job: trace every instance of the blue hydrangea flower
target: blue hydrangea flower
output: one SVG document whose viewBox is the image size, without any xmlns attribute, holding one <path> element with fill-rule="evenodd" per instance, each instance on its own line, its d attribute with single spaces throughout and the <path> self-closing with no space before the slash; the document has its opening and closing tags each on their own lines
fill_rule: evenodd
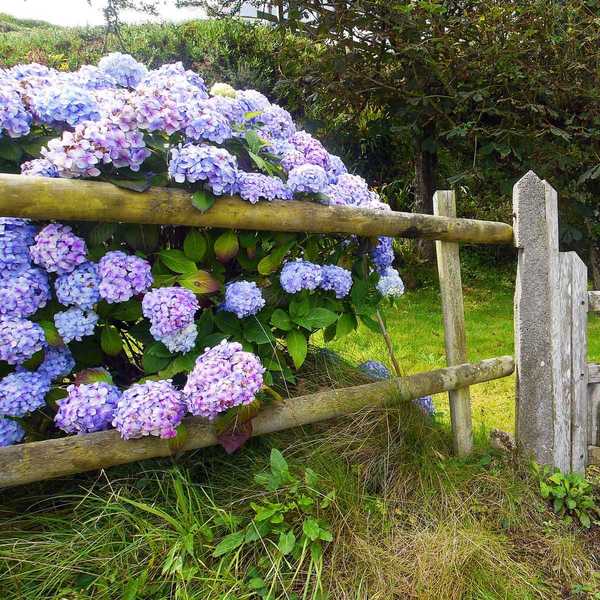
<svg viewBox="0 0 600 600">
<path fill-rule="evenodd" d="M 185 328 L 161 337 L 160 340 L 168 349 L 171 353 L 184 353 L 188 352 L 194 348 L 198 333 L 197 327 L 195 323 L 192 323 Z"/>
<path fill-rule="evenodd" d="M 20 93 L 12 86 L 6 82 L 0 82 L 0 138 L 5 134 L 12 138 L 17 138 L 26 135 L 30 132 L 30 127 L 32 119 L 23 102 Z"/>
<path fill-rule="evenodd" d="M 347 169 L 342 160 L 339 156 L 335 155 L 329 154 L 329 161 L 328 159 L 329 166 L 327 172 L 330 184 L 334 184 L 338 182 L 340 175 L 347 173 Z"/>
<path fill-rule="evenodd" d="M 236 94 L 236 98 L 243 108 L 246 113 L 262 112 L 267 110 L 271 105 L 271 104 L 267 97 L 255 90 L 239 90 Z"/>
<path fill-rule="evenodd" d="M 99 61 L 98 68 L 119 85 L 126 87 L 136 87 L 147 74 L 147 68 L 142 64 L 138 62 L 130 55 L 117 52 L 113 52 L 104 57 Z"/>
<path fill-rule="evenodd" d="M 54 419 L 57 427 L 68 434 L 79 434 L 100 431 L 110 428 L 118 402 L 121 396 L 120 390 L 114 385 L 104 382 L 96 382 L 88 384 L 69 385 L 67 389 L 68 396 L 57 401 L 58 409 Z"/>
<path fill-rule="evenodd" d="M 124 302 L 137 295 L 144 293 L 151 287 L 153 281 L 150 263 L 138 256 L 128 255 L 120 251 L 112 251 L 103 256 L 99 263 L 99 273 L 100 277 L 99 292 L 101 297 L 109 303 Z"/>
<path fill-rule="evenodd" d="M 90 262 L 86 262 L 76 267 L 72 272 L 58 276 L 55 283 L 55 288 L 57 300 L 62 304 L 66 306 L 76 306 L 82 309 L 87 310 L 91 309 L 100 299 L 100 294 L 99 289 L 100 279 L 97 264 Z"/>
<path fill-rule="evenodd" d="M 267 175 L 259 173 L 239 172 L 238 179 L 238 193 L 243 199 L 255 204 L 261 199 L 270 201 L 278 199 L 283 200 L 289 200 L 293 197 L 291 191 L 285 183 L 277 177 Z"/>
<path fill-rule="evenodd" d="M 35 176 L 55 178 L 59 177 L 59 173 L 57 167 L 48 160 L 44 158 L 40 158 L 25 162 L 21 164 L 21 174 L 27 176 Z"/>
<path fill-rule="evenodd" d="M 95 327 L 99 319 L 98 315 L 93 311 L 84 311 L 77 307 L 72 307 L 65 311 L 59 312 L 54 315 L 54 323 L 61 337 L 66 344 L 74 340 L 80 341 L 85 337 L 93 335 Z"/>
<path fill-rule="evenodd" d="M 426 416 L 431 417 L 435 415 L 436 410 L 431 396 L 426 396 L 413 400 L 413 404 Z"/>
<path fill-rule="evenodd" d="M 44 65 L 37 63 L 30 63 L 28 64 L 19 64 L 12 67 L 8 70 L 9 75 L 17 80 L 20 80 L 32 77 L 47 78 L 56 74 L 56 71 Z"/>
<path fill-rule="evenodd" d="M 20 271 L 29 266 L 30 262 L 30 253 L 29 248 L 34 242 L 36 229 L 29 221 L 24 219 L 10 218 L 0 218 L 0 272 L 4 273 Z"/>
<path fill-rule="evenodd" d="M 0 317 L 19 317 L 24 318 L 32 315 L 47 304 L 51 296 L 47 274 L 39 268 L 30 268 L 14 273 L 9 272 L 4 276 L 0 275 Z"/>
<path fill-rule="evenodd" d="M 395 258 L 393 248 L 393 238 L 387 237 L 379 237 L 376 246 L 371 250 L 370 255 L 378 273 L 382 274 L 387 268 L 391 267 Z"/>
<path fill-rule="evenodd" d="M 44 331 L 40 325 L 26 319 L 18 318 L 0 318 L 0 361 L 4 361 L 12 365 L 19 365 L 25 362 L 44 347 L 46 343 Z"/>
<path fill-rule="evenodd" d="M 65 377 L 71 373 L 75 366 L 75 361 L 70 350 L 66 345 L 59 347 L 46 347 L 43 363 L 38 367 L 37 372 L 52 381 L 60 378 Z"/>
<path fill-rule="evenodd" d="M 398 297 L 404 294 L 405 289 L 404 284 L 397 270 L 389 266 L 381 275 L 377 285 L 377 289 L 382 296 L 387 297 Z"/>
<path fill-rule="evenodd" d="M 35 238 L 35 242 L 30 248 L 30 255 L 33 262 L 42 267 L 47 271 L 59 274 L 69 273 L 86 260 L 87 247 L 84 240 L 73 233 L 70 226 L 52 223 L 42 229 Z"/>
<path fill-rule="evenodd" d="M 259 114 L 256 120 L 261 126 L 261 132 L 268 139 L 280 139 L 287 140 L 297 131 L 289 112 L 282 108 L 276 105 L 271 105 Z"/>
<path fill-rule="evenodd" d="M 37 373 L 26 371 L 11 373 L 0 380 L 0 416 L 21 417 L 28 413 L 36 410 L 45 404 L 45 397 L 49 390 L 51 385 L 49 379 Z"/>
<path fill-rule="evenodd" d="M 314 290 L 321 284 L 323 276 L 321 267 L 308 261 L 299 260 L 287 262 L 283 267 L 280 276 L 280 283 L 283 289 L 288 293 L 293 294 L 305 289 L 310 290 Z"/>
<path fill-rule="evenodd" d="M 104 71 L 93 65 L 82 65 L 80 69 L 73 74 L 73 79 L 79 87 L 85 88 L 89 90 L 96 90 L 113 88 L 115 85 L 115 80 Z"/>
<path fill-rule="evenodd" d="M 322 279 L 319 287 L 324 290 L 329 291 L 334 291 L 336 298 L 340 299 L 347 296 L 351 289 L 353 281 L 351 272 L 341 267 L 334 265 L 325 265 L 321 267 Z"/>
<path fill-rule="evenodd" d="M 287 184 L 290 189 L 293 193 L 320 193 L 324 191 L 328 184 L 328 175 L 322 167 L 308 164 L 305 164 L 294 168 L 289 172 Z"/>
<path fill-rule="evenodd" d="M 324 192 L 328 199 L 327 203 L 333 205 L 344 205 L 355 206 L 361 208 L 370 208 L 374 199 L 366 181 L 362 177 L 346 173 L 339 173 L 336 178 L 336 183 L 329 185 Z"/>
<path fill-rule="evenodd" d="M 25 437 L 25 431 L 21 425 L 16 421 L 10 418 L 0 417 L 0 447 L 6 447 L 19 442 Z"/>
<path fill-rule="evenodd" d="M 99 120 L 101 116 L 98 104 L 90 92 L 84 88 L 67 85 L 47 86 L 33 96 L 33 107 L 36 120 L 40 123 L 54 127 L 66 124 L 73 127 L 85 121 L 94 121 Z"/>
<path fill-rule="evenodd" d="M 223 310 L 236 314 L 237 318 L 242 318 L 256 314 L 266 305 L 260 289 L 255 282 L 243 281 L 236 281 L 228 284 L 225 289 L 225 299 L 222 306 Z"/>
<path fill-rule="evenodd" d="M 214 110 L 207 108 L 198 107 L 189 117 L 185 133 L 188 138 L 195 141 L 206 140 L 219 144 L 232 137 L 232 130 L 229 120 L 224 116 Z"/>
<path fill-rule="evenodd" d="M 206 182 L 214 194 L 219 195 L 234 193 L 236 189 L 237 177 L 237 166 L 236 159 L 225 149 L 212 146 L 187 144 L 172 150 L 171 159 L 169 163 L 169 176 L 178 183 L 187 183 Z"/>
<path fill-rule="evenodd" d="M 358 369 L 370 377 L 374 379 L 379 379 L 383 380 L 391 378 L 391 373 L 387 367 L 382 363 L 378 361 L 373 360 L 369 360 L 364 362 L 358 366 Z"/>
</svg>

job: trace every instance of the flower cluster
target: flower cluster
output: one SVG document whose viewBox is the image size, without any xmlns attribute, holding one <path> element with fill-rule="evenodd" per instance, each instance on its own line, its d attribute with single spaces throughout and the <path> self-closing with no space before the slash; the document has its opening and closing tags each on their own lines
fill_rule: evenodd
<svg viewBox="0 0 600 600">
<path fill-rule="evenodd" d="M 320 266 L 304 260 L 288 261 L 282 269 L 280 276 L 280 282 L 283 289 L 288 293 L 293 294 L 305 289 L 311 291 L 318 288 L 328 291 L 334 291 L 336 297 L 340 299 L 346 297 L 350 291 L 353 282 L 351 272 L 335 265 L 328 265 Z"/>
<path fill-rule="evenodd" d="M 0 218 L 0 272 L 5 273 L 19 271 L 27 267 L 30 263 L 30 254 L 29 247 L 33 244 L 36 230 L 34 226 L 24 219 L 8 218 Z"/>
<path fill-rule="evenodd" d="M 194 368 L 189 375 L 183 391 L 187 409 L 194 415 L 213 419 L 220 413 L 232 407 L 251 403 L 262 386 L 264 369 L 255 355 L 242 350 L 241 343 L 223 341 L 218 345 L 205 351 L 197 360 Z"/>
<path fill-rule="evenodd" d="M 23 371 L 9 374 L 0 380 L 0 416 L 21 417 L 43 406 L 45 402 L 45 397 L 50 388 L 50 382 L 47 377 L 30 371 Z"/>
<path fill-rule="evenodd" d="M 387 367 L 382 363 L 378 361 L 374 360 L 369 360 L 362 363 L 358 366 L 358 369 L 373 379 L 379 379 L 383 380 L 391 378 L 391 373 Z"/>
<path fill-rule="evenodd" d="M 0 317 L 29 317 L 46 305 L 50 298 L 50 289 L 47 274 L 40 269 L 31 267 L 19 272 L 5 275 L 0 274 Z"/>
<path fill-rule="evenodd" d="M 80 341 L 85 337 L 93 335 L 95 327 L 99 319 L 98 315 L 93 311 L 85 311 L 77 307 L 71 307 L 65 311 L 57 312 L 54 316 L 54 323 L 64 343 L 69 343 L 74 340 Z"/>
<path fill-rule="evenodd" d="M 55 165 L 45 158 L 41 158 L 25 162 L 21 164 L 21 174 L 27 176 L 32 176 L 56 178 L 59 177 L 59 170 Z"/>
<path fill-rule="evenodd" d="M 262 198 L 269 201 L 280 199 L 281 200 L 290 200 L 292 196 L 291 191 L 282 180 L 277 177 L 264 175 L 259 173 L 245 173 L 243 172 L 239 174 L 237 183 L 239 196 L 255 205 Z"/>
<path fill-rule="evenodd" d="M 350 291 L 353 283 L 351 272 L 341 267 L 333 265 L 325 265 L 321 267 L 322 277 L 320 288 L 327 291 L 334 291 L 336 298 L 340 299 L 346 297 Z"/>
<path fill-rule="evenodd" d="M 75 361 L 67 345 L 59 347 L 46 347 L 44 359 L 37 371 L 39 375 L 43 375 L 51 381 L 67 376 L 71 373 L 75 366 Z"/>
<path fill-rule="evenodd" d="M 394 259 L 393 242 L 393 238 L 387 237 L 379 237 L 376 246 L 371 251 L 371 259 L 376 268 L 377 272 L 381 274 L 387 269 L 392 266 Z"/>
<path fill-rule="evenodd" d="M 115 52 L 104 57 L 99 61 L 98 66 L 99 70 L 119 85 L 126 87 L 136 87 L 147 74 L 147 68 L 129 55 Z"/>
<path fill-rule="evenodd" d="M 310 193 L 317 194 L 323 192 L 327 188 L 328 182 L 328 178 L 327 174 L 323 168 L 315 165 L 307 164 L 303 164 L 295 167 L 289 172 L 288 179 L 288 185 L 291 191 L 295 193 Z"/>
<path fill-rule="evenodd" d="M 31 114 L 26 110 L 19 91 L 14 87 L 0 80 L 0 138 L 5 133 L 12 138 L 16 138 L 29 134 L 32 119 Z"/>
<path fill-rule="evenodd" d="M 35 242 L 30 249 L 30 254 L 33 262 L 42 267 L 49 272 L 55 272 L 59 274 L 69 273 L 86 260 L 87 247 L 84 240 L 74 234 L 69 226 L 55 223 L 48 225 L 39 232 L 35 238 Z"/>
<path fill-rule="evenodd" d="M 59 85 L 42 88 L 40 92 L 33 96 L 33 112 L 38 122 L 52 127 L 61 126 L 65 124 L 73 127 L 86 121 L 95 121 L 100 119 L 99 105 L 90 92 L 83 88 L 70 85 Z"/>
<path fill-rule="evenodd" d="M 147 261 L 134 255 L 128 255 L 121 251 L 110 251 L 101 258 L 98 271 L 100 276 L 99 291 L 101 297 L 109 303 L 124 302 L 137 295 L 146 292 L 152 284 L 151 266 Z"/>
<path fill-rule="evenodd" d="M 243 281 L 229 283 L 226 287 L 225 292 L 225 299 L 222 306 L 223 310 L 236 314 L 237 318 L 242 318 L 257 314 L 265 305 L 265 301 L 260 290 L 255 282 Z"/>
<path fill-rule="evenodd" d="M 10 318 L 0 318 L 0 361 L 4 361 L 11 365 L 19 365 L 26 361 L 43 348 L 46 342 L 44 332 L 41 326 L 29 320 L 20 318 L 8 317 Z"/>
<path fill-rule="evenodd" d="M 85 310 L 89 310 L 99 301 L 100 297 L 99 287 L 100 281 L 97 264 L 90 262 L 85 262 L 69 273 L 58 276 L 55 283 L 55 289 L 57 300 L 62 304 L 66 306 L 75 306 Z"/>
<path fill-rule="evenodd" d="M 95 382 L 89 384 L 69 385 L 67 389 L 68 394 L 66 398 L 58 400 L 58 410 L 55 416 L 55 425 L 66 433 L 75 433 L 79 434 L 104 430 L 109 428 L 112 422 L 117 405 L 121 395 L 119 389 L 114 385 L 104 382 Z"/>
<path fill-rule="evenodd" d="M 167 438 L 175 437 L 177 428 L 187 410 L 181 392 L 174 388 L 171 382 L 167 381 L 148 381 L 142 384 L 135 384 L 123 392 L 115 411 L 112 424 L 120 433 L 123 439 L 133 439 L 151 435 Z"/>
<path fill-rule="evenodd" d="M 377 284 L 377 289 L 382 296 L 387 297 L 398 297 L 404 294 L 405 289 L 404 284 L 397 270 L 390 267 L 383 271 Z"/>
<path fill-rule="evenodd" d="M 8 446 L 22 441 L 25 435 L 25 431 L 18 421 L 10 418 L 0 417 L 0 447 Z"/>
</svg>

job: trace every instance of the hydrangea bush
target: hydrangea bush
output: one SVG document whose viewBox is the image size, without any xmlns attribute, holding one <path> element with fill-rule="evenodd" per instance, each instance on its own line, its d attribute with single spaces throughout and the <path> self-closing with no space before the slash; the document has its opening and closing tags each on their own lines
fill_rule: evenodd
<svg viewBox="0 0 600 600">
<path fill-rule="evenodd" d="M 361 323 L 379 333 L 375 314 L 382 300 L 402 295 L 404 285 L 393 265 L 392 239 L 223 230 L 130 224 L 38 223 L 5 216 L 0 219 L 0 446 L 48 435 L 83 434 L 115 427 L 125 439 L 149 435 L 174 437 L 186 413 L 213 420 L 226 413 L 241 422 L 276 394 L 270 389 L 292 383 L 306 356 L 310 336 L 320 331 L 326 342 L 349 334 Z M 75 72 L 60 72 L 35 63 L 0 71 L 0 171 L 30 177 L 95 179 L 141 192 L 153 185 L 185 188 L 197 209 L 208 210 L 222 195 L 235 194 L 249 203 L 303 201 L 384 211 L 389 209 L 359 176 L 349 174 L 341 159 L 329 153 L 318 140 L 295 124 L 289 113 L 255 90 L 238 90 L 218 81 L 209 90 L 201 76 L 177 63 L 151 70 L 126 54 L 114 53 Z"/>
</svg>

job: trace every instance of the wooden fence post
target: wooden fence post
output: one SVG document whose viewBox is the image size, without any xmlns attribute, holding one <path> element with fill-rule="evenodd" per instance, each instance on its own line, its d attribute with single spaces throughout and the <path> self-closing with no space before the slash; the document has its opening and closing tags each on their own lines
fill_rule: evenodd
<svg viewBox="0 0 600 600">
<path fill-rule="evenodd" d="M 468 362 L 467 353 L 459 249 L 458 243 L 441 241 L 437 240 L 436 245 L 437 262 L 442 302 L 447 365 L 452 366 Z M 455 453 L 459 456 L 467 455 L 473 450 L 470 395 L 469 388 L 465 387 L 449 392 L 450 411 Z M 454 191 L 437 191 L 433 196 L 434 214 L 439 216 L 456 217 L 456 203 Z"/>
<path fill-rule="evenodd" d="M 558 221 L 557 194 L 549 184 L 530 171 L 516 183 L 513 190 L 514 236 L 518 254 L 518 267 L 515 294 L 515 350 L 517 383 L 516 396 L 516 430 L 518 443 L 523 450 L 532 454 L 539 463 L 559 466 L 566 471 L 570 470 L 570 429 L 571 407 L 562 403 L 560 335 L 560 270 L 558 246 Z"/>
</svg>

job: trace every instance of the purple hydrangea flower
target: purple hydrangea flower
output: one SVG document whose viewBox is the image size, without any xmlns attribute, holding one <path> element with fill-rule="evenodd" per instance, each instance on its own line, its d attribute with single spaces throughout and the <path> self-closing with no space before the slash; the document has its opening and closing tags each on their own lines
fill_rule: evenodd
<svg viewBox="0 0 600 600">
<path fill-rule="evenodd" d="M 186 328 L 193 323 L 195 314 L 199 307 L 197 299 L 194 293 L 186 288 L 178 287 L 162 287 L 146 293 L 142 302 L 143 315 L 151 321 L 150 333 L 158 340 Z"/>
<path fill-rule="evenodd" d="M 183 391 L 188 410 L 194 415 L 213 419 L 220 413 L 232 407 L 251 403 L 262 386 L 264 369 L 259 360 L 254 354 L 243 351 L 240 343 L 223 341 L 220 344 L 205 351 L 197 360 L 194 368 L 190 373 Z"/>
<path fill-rule="evenodd" d="M 321 267 L 322 279 L 319 287 L 324 290 L 329 291 L 334 291 L 336 298 L 340 299 L 346 297 L 350 291 L 353 283 L 351 272 L 341 267 L 334 265 L 325 265 Z"/>
<path fill-rule="evenodd" d="M 147 68 L 142 64 L 138 62 L 130 55 L 117 52 L 113 52 L 102 58 L 97 65 L 99 69 L 119 85 L 126 87 L 136 87 L 147 74 Z"/>
<path fill-rule="evenodd" d="M 37 372 L 51 381 L 67 376 L 71 373 L 75 366 L 75 361 L 68 346 L 63 346 L 59 347 L 46 347 L 43 363 L 38 367 Z"/>
<path fill-rule="evenodd" d="M 40 158 L 25 162 L 21 164 L 21 174 L 27 176 L 37 176 L 55 178 L 59 177 L 59 173 L 57 167 L 48 160 L 44 158 Z"/>
<path fill-rule="evenodd" d="M 244 123 L 244 118 L 245 110 L 243 105 L 237 99 L 220 96 L 214 96 L 205 101 L 205 106 L 217 112 L 226 118 L 232 128 L 241 124 Z"/>
<path fill-rule="evenodd" d="M 169 176 L 178 183 L 187 183 L 206 182 L 213 193 L 219 195 L 236 192 L 237 168 L 236 159 L 225 149 L 204 145 L 187 144 L 173 149 L 169 166 Z"/>
<path fill-rule="evenodd" d="M 288 293 L 293 294 L 305 289 L 310 290 L 314 290 L 321 285 L 323 276 L 321 266 L 311 263 L 311 262 L 298 259 L 298 260 L 287 262 L 283 267 L 280 276 L 280 283 L 283 289 Z"/>
<path fill-rule="evenodd" d="M 18 318 L 2 318 L 0 321 L 0 360 L 12 365 L 19 365 L 25 362 L 44 347 L 46 343 L 44 331 L 40 325 L 26 319 Z"/>
<path fill-rule="evenodd" d="M 195 345 L 198 333 L 197 327 L 195 323 L 192 323 L 185 328 L 168 335 L 161 337 L 160 340 L 168 349 L 171 353 L 185 353 L 190 351 Z"/>
<path fill-rule="evenodd" d="M 11 373 L 0 380 L 0 416 L 21 417 L 28 413 L 36 410 L 45 404 L 45 397 L 50 388 L 50 383 L 49 379 L 40 374 L 28 371 L 23 371 L 16 373 Z"/>
<path fill-rule="evenodd" d="M 346 205 L 364 208 L 370 208 L 374 199 L 366 181 L 362 177 L 346 173 L 342 173 L 337 178 L 337 182 L 328 186 L 324 193 L 328 198 L 327 203 L 331 205 Z"/>
<path fill-rule="evenodd" d="M 431 396 L 425 396 L 413 400 L 413 404 L 426 416 L 431 417 L 435 415 L 436 410 Z"/>
<path fill-rule="evenodd" d="M 101 116 L 98 104 L 90 92 L 83 88 L 67 84 L 47 86 L 33 96 L 33 111 L 38 122 L 54 127 L 66 124 L 73 127 L 85 121 L 94 121 L 99 120 Z"/>
<path fill-rule="evenodd" d="M 175 437 L 177 427 L 181 421 L 186 411 L 181 392 L 175 389 L 169 380 L 162 381 L 148 381 L 142 384 L 134 384 L 123 393 L 117 405 L 112 424 L 120 433 L 123 439 L 133 439 L 151 435 L 167 438 Z"/>
<path fill-rule="evenodd" d="M 24 104 L 20 93 L 11 85 L 5 81 L 0 81 L 0 139 L 5 132 L 10 138 L 17 138 L 26 135 L 30 132 L 30 127 L 32 119 Z"/>
<path fill-rule="evenodd" d="M 10 418 L 0 417 L 0 447 L 6 447 L 19 442 L 25 437 L 25 431 L 21 425 L 16 421 Z"/>
<path fill-rule="evenodd" d="M 261 133 L 265 135 L 268 139 L 281 139 L 286 140 L 295 134 L 296 128 L 289 112 L 282 108 L 276 105 L 271 105 L 263 111 L 255 120 L 261 125 Z"/>
<path fill-rule="evenodd" d="M 330 167 L 330 155 L 320 142 L 307 132 L 303 131 L 299 131 L 290 137 L 290 142 L 293 148 L 302 155 L 302 164 L 309 164 L 319 166 L 328 171 Z"/>
<path fill-rule="evenodd" d="M 259 173 L 239 172 L 238 181 L 238 186 L 239 196 L 255 205 L 261 198 L 271 201 L 276 199 L 287 200 L 291 199 L 292 195 L 290 190 L 282 180 L 277 177 L 267 175 Z"/>
<path fill-rule="evenodd" d="M 328 167 L 327 172 L 329 179 L 329 183 L 334 184 L 338 182 L 340 175 L 347 173 L 347 169 L 342 160 L 339 156 L 335 155 L 329 154 L 329 169 Z"/>
<path fill-rule="evenodd" d="M 30 268 L 14 273 L 9 273 L 3 277 L 0 273 L 0 318 L 4 316 L 13 317 L 29 317 L 46 305 L 51 296 L 47 274 L 39 268 Z"/>
<path fill-rule="evenodd" d="M 84 240 L 74 234 L 69 226 L 60 224 L 49 224 L 40 231 L 35 238 L 35 243 L 30 249 L 30 254 L 33 262 L 42 267 L 49 272 L 55 272 L 59 274 L 69 273 L 86 260 L 87 247 Z"/>
<path fill-rule="evenodd" d="M 30 265 L 30 254 L 29 247 L 34 243 L 36 228 L 27 220 L 23 219 L 0 217 L 0 271 L 4 273 L 11 272 L 16 272 L 24 269 Z"/>
<path fill-rule="evenodd" d="M 222 115 L 216 111 L 199 104 L 191 113 L 188 110 L 188 121 L 185 129 L 185 133 L 188 139 L 196 141 L 207 140 L 219 144 L 232 137 L 232 131 L 230 123 L 226 116 Z"/>
<path fill-rule="evenodd" d="M 236 98 L 243 108 L 245 113 L 252 112 L 262 112 L 267 110 L 271 105 L 271 104 L 267 97 L 255 90 L 241 90 L 237 91 Z"/>
<path fill-rule="evenodd" d="M 236 314 L 237 318 L 242 318 L 256 314 L 266 305 L 260 289 L 255 282 L 241 281 L 229 283 L 225 289 L 225 299 L 222 306 L 223 310 Z"/>
<path fill-rule="evenodd" d="M 289 172 L 288 179 L 288 186 L 293 193 L 320 193 L 324 191 L 328 184 L 328 179 L 327 174 L 321 166 L 305 164 L 294 168 Z"/>
<path fill-rule="evenodd" d="M 187 121 L 185 106 L 177 99 L 175 90 L 162 87 L 147 86 L 142 84 L 131 95 L 128 102 L 134 112 L 137 127 L 149 131 L 164 131 L 169 135 L 184 128 Z M 127 107 L 123 107 L 126 112 Z"/>
<path fill-rule="evenodd" d="M 105 382 L 95 382 L 89 384 L 69 385 L 67 389 L 68 396 L 57 401 L 58 409 L 54 419 L 57 427 L 68 434 L 79 434 L 100 431 L 110 428 L 121 393 L 117 387 Z"/>
<path fill-rule="evenodd" d="M 387 297 L 398 297 L 404 294 L 405 289 L 404 284 L 397 270 L 391 267 L 390 267 L 383 271 L 377 284 L 377 289 L 382 296 Z"/>
<path fill-rule="evenodd" d="M 112 251 L 103 256 L 99 263 L 100 282 L 99 287 L 100 296 L 109 303 L 123 302 L 139 294 L 146 292 L 151 286 L 153 281 L 150 264 L 142 258 L 119 251 Z"/>
<path fill-rule="evenodd" d="M 370 251 L 371 258 L 376 267 L 377 272 L 381 274 L 388 268 L 392 266 L 394 259 L 393 242 L 393 238 L 387 237 L 379 237 L 376 246 Z"/>
<path fill-rule="evenodd" d="M 98 265 L 91 262 L 85 262 L 77 267 L 71 272 L 58 276 L 55 283 L 55 288 L 57 300 L 62 304 L 66 306 L 76 306 L 82 309 L 87 310 L 91 309 L 100 299 L 99 287 L 100 279 L 98 271 Z"/>
<path fill-rule="evenodd" d="M 179 88 L 185 85 L 193 90 L 189 92 L 195 98 L 207 98 L 208 96 L 206 85 L 202 77 L 193 71 L 185 69 L 181 61 L 178 62 L 165 64 L 155 70 L 149 71 L 142 83 L 159 87 L 171 88 Z"/>
<path fill-rule="evenodd" d="M 98 315 L 93 311 L 84 311 L 77 307 L 72 307 L 65 311 L 59 312 L 54 315 L 54 323 L 61 337 L 66 344 L 74 340 L 80 341 L 85 337 L 93 335 L 95 327 L 99 319 Z"/>
<path fill-rule="evenodd" d="M 17 80 L 20 80 L 33 77 L 47 78 L 56 74 L 56 71 L 44 65 L 37 63 L 30 63 L 28 64 L 19 64 L 10 68 L 8 72 L 10 76 Z"/>
<path fill-rule="evenodd" d="M 364 362 L 358 366 L 358 369 L 370 377 L 374 379 L 379 379 L 383 380 L 391 378 L 391 373 L 387 367 L 382 363 L 378 361 L 373 360 L 369 360 Z"/>
</svg>

